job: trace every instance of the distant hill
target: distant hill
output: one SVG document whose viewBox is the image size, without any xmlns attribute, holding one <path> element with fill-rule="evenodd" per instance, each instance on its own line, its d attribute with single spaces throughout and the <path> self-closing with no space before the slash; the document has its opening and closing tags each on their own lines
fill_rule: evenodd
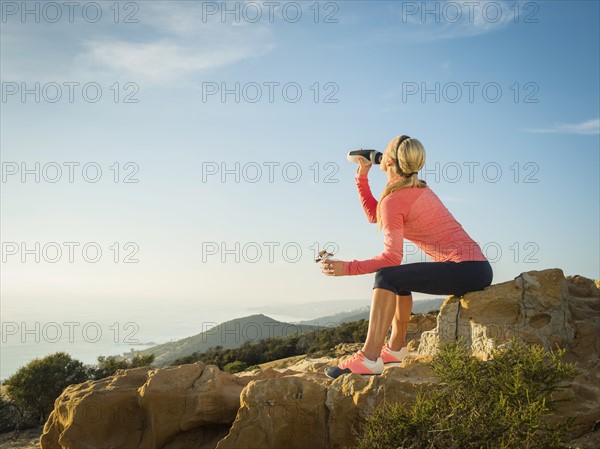
<svg viewBox="0 0 600 449">
<path fill-rule="evenodd" d="M 446 298 L 447 297 L 442 298 L 422 299 L 413 301 L 413 305 L 412 314 L 425 314 L 434 311 L 439 311 L 442 305 Z"/>
<path fill-rule="evenodd" d="M 249 310 L 260 313 L 264 313 L 270 315 L 278 315 L 295 317 L 306 320 L 332 315 L 343 311 L 347 311 L 367 306 L 371 303 L 371 299 L 358 299 L 354 300 L 335 300 L 317 301 L 302 303 L 274 305 L 256 306 L 249 308 Z"/>
<path fill-rule="evenodd" d="M 320 310 L 340 310 L 339 306 L 358 305 L 363 306 L 347 311 L 335 313 L 295 323 L 288 323 L 276 320 L 263 314 L 257 314 L 224 322 L 208 330 L 186 338 L 153 346 L 134 353 L 143 355 L 154 354 L 155 358 L 154 364 L 158 366 L 166 365 L 175 360 L 192 354 L 196 352 L 204 352 L 211 348 L 219 346 L 225 349 L 237 348 L 247 341 L 254 342 L 267 338 L 283 336 L 315 330 L 323 326 L 336 326 L 344 322 L 353 322 L 369 318 L 370 306 L 364 306 L 365 300 L 352 300 L 348 301 L 333 301 L 328 304 L 318 302 L 305 304 L 304 312 Z M 433 310 L 438 310 L 445 298 L 436 298 L 424 300 L 415 300 L 413 304 L 413 313 L 426 313 Z M 271 313 L 290 313 L 301 305 L 273 307 Z M 269 309 L 268 305 L 259 309 Z M 130 356 L 134 354 L 124 354 Z"/>
<path fill-rule="evenodd" d="M 155 354 L 154 364 L 161 366 L 165 365 L 176 359 L 187 356 L 195 352 L 203 352 L 212 347 L 222 346 L 224 349 L 237 348 L 247 341 L 254 342 L 267 338 L 285 336 L 317 329 L 316 326 L 281 322 L 261 314 L 257 314 L 228 321 L 196 335 L 179 340 L 165 343 L 135 352 L 142 355 Z"/>
<path fill-rule="evenodd" d="M 334 326 L 346 322 L 351 322 L 358 321 L 362 319 L 369 320 L 370 306 L 365 306 L 356 309 L 316 318 L 309 320 L 300 321 L 298 324 L 320 326 Z M 433 299 L 415 300 L 414 299 L 412 313 L 415 314 L 425 314 L 434 311 L 439 310 L 445 298 L 431 298 Z"/>
<path fill-rule="evenodd" d="M 309 320 L 300 321 L 298 324 L 330 327 L 340 325 L 338 324 L 357 321 L 364 319 L 369 320 L 370 306 L 365 306 L 363 307 L 348 311 L 336 313 L 334 314 L 316 318 Z"/>
<path fill-rule="evenodd" d="M 364 318 L 368 318 L 368 312 L 366 316 L 363 311 L 368 310 L 371 303 L 371 299 L 356 299 L 354 300 L 329 300 L 290 304 L 257 306 L 249 308 L 249 310 L 270 315 L 277 315 L 295 317 L 301 320 L 300 323 L 308 324 L 325 320 L 324 323 L 335 322 L 346 322 L 355 321 Z M 417 314 L 426 313 L 430 311 L 439 309 L 445 298 L 431 298 L 414 300 L 413 307 L 413 313 Z M 354 314 L 358 317 L 353 318 Z"/>
</svg>

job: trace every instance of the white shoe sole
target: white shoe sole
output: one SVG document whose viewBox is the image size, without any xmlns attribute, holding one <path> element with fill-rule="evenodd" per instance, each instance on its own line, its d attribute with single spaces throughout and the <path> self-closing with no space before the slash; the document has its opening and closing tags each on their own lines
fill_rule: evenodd
<svg viewBox="0 0 600 449">
<path fill-rule="evenodd" d="M 384 365 L 384 369 L 388 367 L 396 367 L 401 366 L 401 362 L 389 362 Z"/>
</svg>

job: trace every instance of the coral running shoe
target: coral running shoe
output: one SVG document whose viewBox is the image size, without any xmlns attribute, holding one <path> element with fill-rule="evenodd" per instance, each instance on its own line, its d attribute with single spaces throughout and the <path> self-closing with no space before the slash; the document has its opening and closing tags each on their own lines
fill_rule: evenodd
<svg viewBox="0 0 600 449">
<path fill-rule="evenodd" d="M 394 351 L 390 349 L 387 343 L 383 347 L 380 356 L 383 362 L 385 367 L 395 366 L 399 366 L 402 361 L 409 353 L 407 347 L 403 347 L 398 351 Z"/>
<path fill-rule="evenodd" d="M 330 378 L 334 379 L 344 374 L 351 373 L 357 373 L 363 375 L 377 375 L 382 373 L 384 368 L 384 364 L 381 357 L 378 357 L 376 361 L 371 361 L 366 358 L 363 352 L 359 350 L 337 366 L 329 367 L 325 370 L 325 374 Z"/>
</svg>

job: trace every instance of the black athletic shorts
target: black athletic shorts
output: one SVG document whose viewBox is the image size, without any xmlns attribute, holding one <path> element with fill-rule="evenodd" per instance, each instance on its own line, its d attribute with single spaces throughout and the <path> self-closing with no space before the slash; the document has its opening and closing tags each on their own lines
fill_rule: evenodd
<svg viewBox="0 0 600 449">
<path fill-rule="evenodd" d="M 468 292 L 481 290 L 492 284 L 493 272 L 489 261 L 475 261 L 453 262 L 429 262 L 413 263 L 397 266 L 383 268 L 377 271 L 373 288 L 382 288 L 393 292 L 397 295 L 408 295 L 412 292 L 441 295 L 450 295 L 461 296 Z"/>
</svg>

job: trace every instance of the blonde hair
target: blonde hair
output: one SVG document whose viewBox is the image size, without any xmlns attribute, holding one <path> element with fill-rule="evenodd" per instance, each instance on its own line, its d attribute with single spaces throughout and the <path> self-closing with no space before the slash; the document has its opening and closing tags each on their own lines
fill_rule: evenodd
<svg viewBox="0 0 600 449">
<path fill-rule="evenodd" d="M 425 150 L 422 144 L 418 139 L 412 138 L 405 138 L 406 136 L 402 135 L 391 140 L 386 147 L 385 154 L 390 158 L 396 162 L 394 169 L 398 173 L 398 165 L 402 173 L 397 180 L 389 184 L 384 190 L 379 200 L 376 212 L 378 227 L 380 231 L 382 227 L 380 206 L 383 200 L 386 196 L 395 191 L 404 188 L 423 188 L 427 186 L 425 181 L 417 178 L 417 174 L 411 175 L 407 175 L 413 172 L 417 172 L 424 166 L 426 157 Z M 396 161 L 396 149 L 399 141 L 404 138 L 397 150 L 398 160 Z M 403 176 L 406 173 L 407 177 Z"/>
</svg>

